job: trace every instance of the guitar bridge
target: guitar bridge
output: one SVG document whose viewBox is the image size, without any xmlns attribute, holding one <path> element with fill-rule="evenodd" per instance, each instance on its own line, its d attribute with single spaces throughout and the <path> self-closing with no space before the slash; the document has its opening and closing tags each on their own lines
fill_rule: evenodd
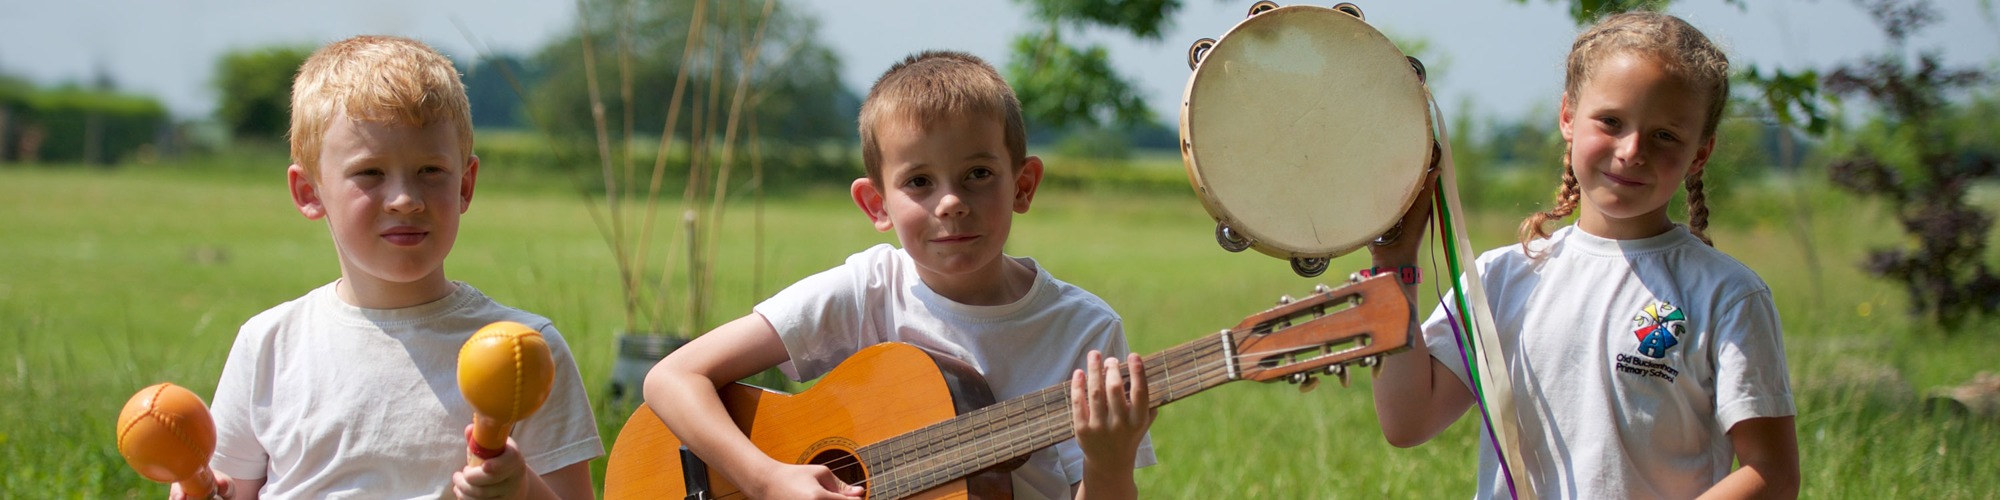
<svg viewBox="0 0 2000 500">
<path fill-rule="evenodd" d="M 684 445 L 679 447 L 679 453 L 681 458 L 683 477 L 686 491 L 685 500 L 708 500 L 713 498 L 709 482 L 709 475 L 705 463 L 696 455 Z"/>
</svg>

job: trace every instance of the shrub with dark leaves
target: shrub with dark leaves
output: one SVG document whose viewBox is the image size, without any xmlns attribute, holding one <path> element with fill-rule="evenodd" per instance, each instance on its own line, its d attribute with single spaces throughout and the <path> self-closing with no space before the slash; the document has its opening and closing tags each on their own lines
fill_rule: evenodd
<svg viewBox="0 0 2000 500">
<path fill-rule="evenodd" d="M 1977 180 L 1994 176 L 2000 161 L 1993 152 L 1974 145 L 1954 144 L 1943 122 L 1950 105 L 1946 93 L 1986 82 L 1989 77 L 1980 71 L 1944 68 L 1937 52 L 1919 54 L 1912 69 L 1901 57 L 1906 39 L 1938 19 L 1928 1 L 1860 0 L 1861 7 L 1877 14 L 1875 19 L 1890 41 L 1892 50 L 1886 55 L 1839 67 L 1821 82 L 1831 95 L 1858 95 L 1878 104 L 1896 137 L 1908 138 L 1913 160 L 1897 163 L 1864 146 L 1830 164 L 1829 173 L 1834 184 L 1858 194 L 1881 197 L 1891 203 L 1904 232 L 1910 236 L 1902 247 L 1872 250 L 1861 266 L 1871 274 L 1902 283 L 1911 297 L 1912 312 L 1948 329 L 1958 326 L 1969 314 L 1993 312 L 2000 304 L 2000 282 L 1983 259 L 1994 217 L 1968 204 L 1966 194 Z"/>
</svg>

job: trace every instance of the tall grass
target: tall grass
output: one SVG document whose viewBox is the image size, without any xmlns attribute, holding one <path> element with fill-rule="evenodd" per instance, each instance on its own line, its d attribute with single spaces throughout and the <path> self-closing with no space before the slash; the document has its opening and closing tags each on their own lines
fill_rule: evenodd
<svg viewBox="0 0 2000 500">
<path fill-rule="evenodd" d="M 112 421 L 127 396 L 147 384 L 169 380 L 209 396 L 238 325 L 252 314 L 334 279 L 338 273 L 325 227 L 295 215 L 278 175 L 252 170 L 132 168 L 117 171 L 3 168 L 0 183 L 11 193 L 0 205 L 0 355 L 0 494 L 4 498 L 161 496 L 166 489 L 129 472 L 113 446 Z M 2000 488 L 2000 427 L 1991 421 L 1924 412 L 1919 396 L 1932 387 L 1962 382 L 1980 369 L 1994 369 L 2000 338 L 1990 320 L 1953 336 L 1909 323 L 1899 289 L 1854 270 L 1866 247 L 1899 241 L 1899 234 L 1877 206 L 1814 188 L 1811 240 L 1798 241 L 1783 214 L 1737 217 L 1713 232 L 1719 247 L 1751 265 L 1773 286 L 1784 319 L 1808 497 L 1992 497 Z M 1431 443 L 1414 449 L 1393 449 L 1379 437 L 1365 374 L 1347 389 L 1329 381 L 1309 394 L 1284 385 L 1231 384 L 1163 409 L 1152 435 L 1161 462 L 1136 476 L 1145 496 L 1173 498 L 1461 497 L 1471 490 L 1477 441 L 1468 418 Z M 1220 251 L 1212 241 L 1212 224 L 1188 192 L 1073 191 L 1056 188 L 1040 193 L 1031 213 L 1017 216 L 1009 253 L 1033 256 L 1053 274 L 1101 295 L 1123 314 L 1134 350 L 1149 353 L 1233 325 L 1243 317 L 1364 263 L 1365 254 L 1338 259 L 1324 280 L 1299 279 L 1279 260 Z M 446 270 L 503 302 L 550 316 L 571 343 L 593 400 L 604 401 L 622 314 L 612 257 L 577 196 L 547 189 L 494 182 L 478 191 Z M 715 321 L 725 320 L 796 279 L 838 264 L 849 253 L 893 238 L 873 231 L 840 190 L 807 191 L 768 203 L 764 276 L 751 280 L 750 209 L 731 209 L 718 256 Z M 1510 242 L 1515 212 L 1472 215 L 1476 245 L 1487 249 Z M 1745 187 L 1716 210 L 1783 211 L 1776 195 Z M 611 441 L 629 409 L 600 407 L 601 433 Z M 1822 265 L 1813 270 L 1799 257 L 1804 244 L 1814 245 Z"/>
</svg>

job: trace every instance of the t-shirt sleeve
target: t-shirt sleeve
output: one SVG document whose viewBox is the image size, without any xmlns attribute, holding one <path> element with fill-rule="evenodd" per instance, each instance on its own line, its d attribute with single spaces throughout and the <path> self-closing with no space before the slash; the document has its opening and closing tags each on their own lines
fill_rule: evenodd
<svg viewBox="0 0 2000 500">
<path fill-rule="evenodd" d="M 1446 304 L 1441 304 L 1422 322 L 1421 333 L 1431 356 L 1450 370 L 1458 380 L 1469 388 L 1471 384 L 1455 326 L 1452 322 L 1458 319 L 1459 310 L 1456 304 L 1451 304 L 1448 311 Z M 1452 293 L 1448 291 L 1444 297 L 1450 298 Z"/>
<path fill-rule="evenodd" d="M 548 398 L 539 411 L 517 426 L 514 435 L 516 444 L 527 459 L 527 465 L 538 474 L 546 474 L 573 464 L 590 460 L 603 455 L 604 450 L 590 403 L 571 350 L 554 325 L 543 325 L 538 329 L 549 343 L 552 357 L 555 362 L 555 375 Z"/>
<path fill-rule="evenodd" d="M 807 277 L 786 288 L 754 307 L 754 311 L 765 318 L 776 331 L 786 350 L 789 359 L 778 366 L 786 375 L 796 381 L 812 380 L 829 372 L 848 356 L 873 342 L 864 342 L 866 333 L 874 330 L 863 309 L 875 301 L 886 300 L 886 285 L 878 273 L 871 272 L 873 265 L 884 265 L 878 251 L 870 250 L 850 257 L 845 264 Z"/>
<path fill-rule="evenodd" d="M 265 349 L 273 327 L 261 315 L 253 318 L 241 328 L 227 358 L 210 403 L 210 414 L 215 426 L 216 448 L 210 460 L 210 468 L 237 479 L 260 479 L 266 476 L 268 453 L 257 437 L 257 409 L 259 400 L 268 402 L 268 387 L 270 372 Z"/>
<path fill-rule="evenodd" d="M 1446 367 L 1468 388 L 1472 387 L 1471 379 L 1467 371 L 1467 355 L 1459 338 L 1460 330 L 1467 321 L 1460 306 L 1452 300 L 1458 291 L 1454 288 L 1444 291 L 1441 302 L 1421 324 L 1421 334 L 1431 356 Z M 1508 260 L 1517 257 L 1508 246 L 1482 253 L 1475 261 L 1485 288 L 1487 302 L 1491 312 L 1499 314 L 1499 294 L 1507 293 L 1505 282 L 1495 282 L 1496 269 L 1518 264 L 1519 260 Z"/>
<path fill-rule="evenodd" d="M 1741 421 L 1753 418 L 1790 416 L 1796 414 L 1792 396 L 1782 340 L 1781 324 L 1769 288 L 1764 288 L 1744 296 L 1726 309 L 1715 326 L 1717 342 L 1714 351 L 1716 371 L 1715 392 L 1715 418 L 1725 432 Z"/>
</svg>

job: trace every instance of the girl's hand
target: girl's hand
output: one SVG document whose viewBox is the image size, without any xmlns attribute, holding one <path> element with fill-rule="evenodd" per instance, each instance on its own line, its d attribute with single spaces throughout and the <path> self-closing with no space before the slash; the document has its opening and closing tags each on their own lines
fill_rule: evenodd
<svg viewBox="0 0 2000 500">
<path fill-rule="evenodd" d="M 1397 224 L 1375 242 L 1368 245 L 1375 266 L 1390 268 L 1415 264 L 1432 211 L 1437 188 L 1438 171 L 1434 168 L 1426 174 L 1421 188 L 1409 208 Z"/>
<path fill-rule="evenodd" d="M 1149 389 L 1145 378 L 1143 360 L 1135 354 L 1128 357 L 1127 370 L 1122 370 L 1117 358 L 1104 358 L 1099 351 L 1091 351 L 1087 356 L 1087 369 L 1074 371 L 1071 384 L 1071 401 L 1074 429 L 1088 466 L 1094 463 L 1129 471 L 1133 466 L 1138 447 L 1157 412 L 1149 404 Z M 1125 381 L 1128 376 L 1131 383 L 1129 392 Z"/>
</svg>

